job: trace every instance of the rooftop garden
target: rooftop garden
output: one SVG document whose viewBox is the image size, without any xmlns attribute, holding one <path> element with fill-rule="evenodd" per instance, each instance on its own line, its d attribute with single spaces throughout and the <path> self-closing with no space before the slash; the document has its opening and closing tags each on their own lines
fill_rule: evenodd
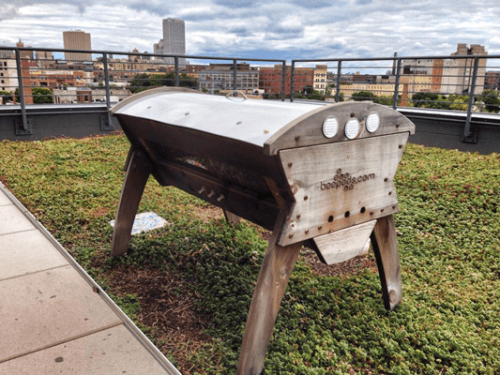
<svg viewBox="0 0 500 375">
<path fill-rule="evenodd" d="M 409 144 L 398 170 L 395 183 L 402 211 L 395 216 L 400 251 L 404 296 L 402 304 L 393 313 L 384 310 L 379 281 L 373 254 L 330 267 L 320 264 L 312 250 L 303 249 L 285 294 L 266 358 L 265 372 L 272 374 L 500 374 L 500 154 L 482 155 L 425 147 Z M 163 188 L 150 178 L 138 212 L 153 211 L 169 221 L 169 226 L 133 237 L 129 253 L 115 260 L 109 257 L 112 229 L 108 222 L 114 218 L 124 176 L 123 167 L 129 146 L 125 136 L 119 135 L 81 139 L 61 139 L 33 142 L 0 142 L 0 179 L 75 258 L 184 374 L 234 374 L 252 293 L 266 246 L 267 232 L 246 221 L 232 227 L 224 221 L 220 210 L 174 188 Z"/>
</svg>

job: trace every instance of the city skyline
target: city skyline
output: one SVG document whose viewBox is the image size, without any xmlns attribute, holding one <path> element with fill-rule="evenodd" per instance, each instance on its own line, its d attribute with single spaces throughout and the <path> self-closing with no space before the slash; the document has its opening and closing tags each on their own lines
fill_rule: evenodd
<svg viewBox="0 0 500 375">
<path fill-rule="evenodd" d="M 92 48 L 120 51 L 130 51 L 134 48 L 143 51 L 153 52 L 153 46 L 162 34 L 162 19 L 167 18 L 180 18 L 186 22 L 186 49 L 189 55 L 203 55 L 290 59 L 299 58 L 358 57 L 391 56 L 395 50 L 402 56 L 427 55 L 448 55 L 458 43 L 478 44 L 485 45 L 490 54 L 500 54 L 500 39 L 496 32 L 496 21 L 500 15 L 500 10 L 494 1 L 486 0 L 472 4 L 459 1 L 451 2 L 400 2 L 388 6 L 378 0 L 353 0 L 337 4 L 325 1 L 264 3 L 243 1 L 225 1 L 169 2 L 168 6 L 156 0 L 145 6 L 134 0 L 126 0 L 120 3 L 109 2 L 104 5 L 93 0 L 82 2 L 75 0 L 26 0 L 15 2 L 0 0 L 5 10 L 0 17 L 0 44 L 13 45 L 20 39 L 34 48 L 63 48 L 61 31 L 79 29 L 92 34 Z"/>
</svg>

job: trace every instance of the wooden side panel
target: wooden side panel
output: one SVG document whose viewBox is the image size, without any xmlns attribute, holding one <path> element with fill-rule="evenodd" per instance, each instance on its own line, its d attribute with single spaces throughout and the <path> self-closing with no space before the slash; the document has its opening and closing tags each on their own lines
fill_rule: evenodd
<svg viewBox="0 0 500 375">
<path fill-rule="evenodd" d="M 157 161 L 155 164 L 155 176 L 161 184 L 171 185 L 176 187 L 221 208 L 226 211 L 257 224 L 267 229 L 271 230 L 274 226 L 280 210 L 276 202 L 271 195 L 267 198 L 249 190 L 244 190 L 238 186 L 228 184 L 216 178 L 197 171 L 177 163 Z"/>
<path fill-rule="evenodd" d="M 398 306 L 402 299 L 402 284 L 401 277 L 400 262 L 397 245 L 397 239 L 393 216 L 391 215 L 378 220 L 371 237 L 373 247 L 377 262 L 378 269 L 382 287 L 384 306 L 389 310 L 393 310 Z"/>
<path fill-rule="evenodd" d="M 279 155 L 291 190 L 294 194 L 295 203 L 278 242 L 282 246 L 326 234 L 392 214 L 398 211 L 398 204 L 393 179 L 399 162 L 403 154 L 409 133 L 385 136 L 281 151 Z"/>
<path fill-rule="evenodd" d="M 247 320 L 237 371 L 237 375 L 254 375 L 262 373 L 265 357 L 273 328 L 288 281 L 301 248 L 302 244 L 298 243 L 289 246 L 283 247 L 276 244 L 277 237 L 283 225 L 285 219 L 286 211 L 282 210 L 275 225 L 257 282 Z"/>
<path fill-rule="evenodd" d="M 376 219 L 368 222 L 325 235 L 317 237 L 313 239 L 325 263 L 329 265 L 346 261 L 359 255 L 363 252 L 364 249 L 376 223 Z"/>
<path fill-rule="evenodd" d="M 151 163 L 143 151 L 134 148 L 129 154 L 127 171 L 118 207 L 113 235 L 111 253 L 112 257 L 121 255 L 127 251 L 130 240 L 131 232 L 136 213 L 147 181 L 152 169 Z"/>
</svg>

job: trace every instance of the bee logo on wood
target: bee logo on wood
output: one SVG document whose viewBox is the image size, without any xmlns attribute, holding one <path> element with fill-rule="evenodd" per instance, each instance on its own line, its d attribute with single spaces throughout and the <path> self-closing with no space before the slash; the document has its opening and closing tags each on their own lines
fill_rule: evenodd
<svg viewBox="0 0 500 375">
<path fill-rule="evenodd" d="M 325 181 L 321 182 L 321 190 L 337 189 L 341 188 L 345 191 L 349 190 L 353 190 L 354 185 L 365 182 L 371 179 L 375 179 L 375 174 L 373 173 L 357 176 L 352 176 L 348 173 L 342 173 L 342 169 L 338 169 L 335 176 L 334 176 L 333 180 Z"/>
</svg>

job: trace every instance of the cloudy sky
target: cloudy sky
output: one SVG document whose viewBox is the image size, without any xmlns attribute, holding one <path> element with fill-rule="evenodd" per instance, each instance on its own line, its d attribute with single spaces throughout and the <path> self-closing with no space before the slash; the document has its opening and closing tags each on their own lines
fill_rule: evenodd
<svg viewBox="0 0 500 375">
<path fill-rule="evenodd" d="M 19 38 L 29 47 L 63 48 L 62 30 L 80 29 L 91 33 L 92 48 L 97 50 L 130 51 L 135 48 L 152 52 L 153 46 L 162 36 L 162 18 L 173 17 L 185 20 L 187 55 L 201 55 L 288 59 L 348 57 L 388 57 L 397 51 L 400 56 L 431 55 L 447 55 L 456 50 L 456 43 L 478 44 L 485 45 L 489 54 L 500 54 L 500 0 L 422 0 L 418 1 L 356 0 L 263 0 L 42 0 L 0 0 L 0 45 L 14 45 Z"/>
</svg>

